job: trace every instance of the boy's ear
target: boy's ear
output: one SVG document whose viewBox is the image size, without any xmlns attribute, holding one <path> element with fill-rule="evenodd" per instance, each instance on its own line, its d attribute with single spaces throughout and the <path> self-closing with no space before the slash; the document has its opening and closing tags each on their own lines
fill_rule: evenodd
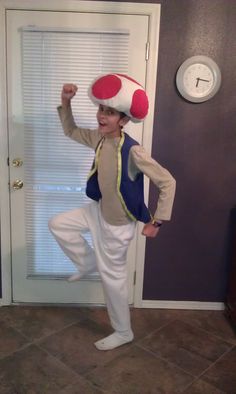
<svg viewBox="0 0 236 394">
<path fill-rule="evenodd" d="M 130 117 L 126 115 L 127 116 L 122 117 L 119 122 L 119 125 L 123 127 L 124 126 L 129 122 L 130 118 Z"/>
</svg>

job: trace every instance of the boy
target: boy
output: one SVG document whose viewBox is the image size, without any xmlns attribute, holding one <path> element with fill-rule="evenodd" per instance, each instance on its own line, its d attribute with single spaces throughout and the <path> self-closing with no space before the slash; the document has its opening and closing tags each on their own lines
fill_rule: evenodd
<svg viewBox="0 0 236 394">
<path fill-rule="evenodd" d="M 83 276 L 98 270 L 101 277 L 108 313 L 114 332 L 107 337 L 96 342 L 95 346 L 100 350 L 110 350 L 132 341 L 134 336 L 131 327 L 128 300 L 126 257 L 129 244 L 134 235 L 136 220 L 141 221 L 145 223 L 142 234 L 149 237 L 155 237 L 159 231 L 163 220 L 170 220 L 175 191 L 175 181 L 168 171 L 163 168 L 146 153 L 142 147 L 122 130 L 129 120 L 136 122 L 142 121 L 148 113 L 148 99 L 144 90 L 137 82 L 127 76 L 118 74 L 110 74 L 96 79 L 90 89 L 89 95 L 93 102 L 99 105 L 97 113 L 98 130 L 83 129 L 76 126 L 72 114 L 70 103 L 77 91 L 77 86 L 70 84 L 63 85 L 61 98 L 62 104 L 58 111 L 65 134 L 76 141 L 94 149 L 96 153 L 94 162 L 87 183 L 86 194 L 94 201 L 81 208 L 68 212 L 60 214 L 50 220 L 49 228 L 62 249 L 75 264 L 79 268 L 79 272 L 67 279 L 71 282 L 78 280 Z M 144 202 L 143 193 L 143 173 L 149 177 L 157 187 L 159 192 L 157 208 L 153 218 Z M 91 232 L 94 248 L 90 247 L 81 234 L 89 230 Z"/>
</svg>

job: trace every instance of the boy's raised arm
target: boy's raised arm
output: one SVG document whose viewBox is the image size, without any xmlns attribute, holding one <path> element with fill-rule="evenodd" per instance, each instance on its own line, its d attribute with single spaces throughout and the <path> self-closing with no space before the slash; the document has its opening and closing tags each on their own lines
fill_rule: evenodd
<svg viewBox="0 0 236 394">
<path fill-rule="evenodd" d="M 61 106 L 58 107 L 58 112 L 61 122 L 65 135 L 69 137 L 77 142 L 95 149 L 98 143 L 101 138 L 96 130 L 94 130 L 78 127 L 75 122 L 72 112 L 71 103 L 72 98 L 76 95 L 78 88 L 75 84 L 64 84 L 62 88 L 61 95 Z"/>
</svg>

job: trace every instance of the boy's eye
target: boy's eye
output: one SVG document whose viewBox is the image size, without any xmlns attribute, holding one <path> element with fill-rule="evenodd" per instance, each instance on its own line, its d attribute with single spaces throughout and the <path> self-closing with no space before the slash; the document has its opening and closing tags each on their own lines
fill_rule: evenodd
<svg viewBox="0 0 236 394">
<path fill-rule="evenodd" d="M 101 104 L 99 107 L 99 112 L 100 112 L 108 116 L 111 116 L 116 114 L 116 111 L 114 109 L 110 108 L 103 107 Z"/>
</svg>

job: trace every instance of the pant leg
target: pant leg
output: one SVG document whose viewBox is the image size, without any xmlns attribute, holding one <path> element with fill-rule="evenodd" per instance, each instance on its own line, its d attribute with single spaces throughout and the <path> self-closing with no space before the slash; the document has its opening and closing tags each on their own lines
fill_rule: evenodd
<svg viewBox="0 0 236 394">
<path fill-rule="evenodd" d="M 91 216 L 91 205 L 97 205 L 97 203 L 92 203 L 84 206 L 84 207 L 56 215 L 49 222 L 49 229 L 65 254 L 69 257 L 76 266 L 81 276 L 97 271 L 96 257 L 94 251 L 82 235 L 85 232 L 89 231 L 89 222 L 91 226 L 91 219 L 87 219 Z"/>
<path fill-rule="evenodd" d="M 105 222 L 98 206 L 96 214 L 97 229 L 91 229 L 94 243 L 98 269 L 101 277 L 108 312 L 111 324 L 115 331 L 125 334 L 131 331 L 130 314 L 128 300 L 127 265 L 126 259 L 129 245 L 135 233 L 135 223 L 133 222 L 126 225 L 118 226 L 112 226 Z M 100 232 L 96 230 L 100 228 Z"/>
<path fill-rule="evenodd" d="M 126 261 L 128 247 L 134 235 L 135 227 L 135 223 L 131 223 L 123 226 L 112 226 L 105 222 L 101 214 L 99 204 L 92 203 L 82 208 L 58 215 L 49 221 L 49 228 L 64 252 L 79 268 L 80 272 L 84 274 L 97 269 L 100 274 L 109 316 L 111 324 L 115 331 L 122 333 L 126 333 L 131 331 L 130 316 L 128 300 L 127 270 Z M 90 230 L 94 245 L 94 250 L 90 247 L 85 239 L 81 236 L 81 232 L 87 231 Z"/>
</svg>

